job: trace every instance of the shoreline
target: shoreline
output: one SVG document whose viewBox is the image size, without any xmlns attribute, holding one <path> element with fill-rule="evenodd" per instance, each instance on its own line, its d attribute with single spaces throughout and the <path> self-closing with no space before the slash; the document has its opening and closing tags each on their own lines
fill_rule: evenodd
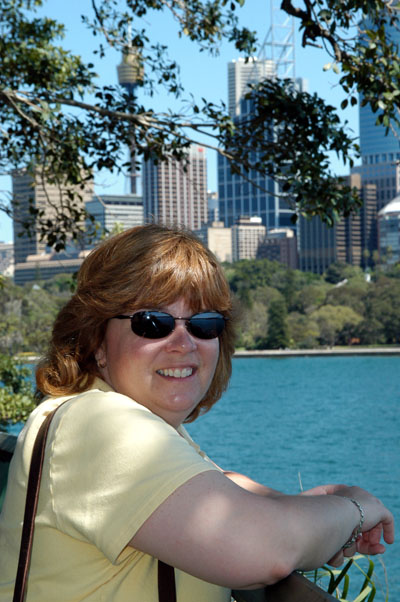
<svg viewBox="0 0 400 602">
<path fill-rule="evenodd" d="M 352 356 L 356 355 L 369 356 L 400 356 L 400 347 L 386 347 L 378 348 L 356 347 L 345 347 L 341 348 L 302 349 L 256 350 L 237 350 L 234 354 L 233 358 L 244 358 L 265 357 L 276 358 L 320 356 Z"/>
<path fill-rule="evenodd" d="M 245 358 L 268 357 L 273 358 L 321 356 L 352 356 L 356 355 L 369 356 L 400 356 L 400 346 L 374 348 L 364 347 L 341 347 L 305 349 L 277 349 L 248 350 L 240 349 L 235 351 L 233 358 Z M 41 356 L 29 355 L 15 356 L 16 359 L 28 363 L 34 364 L 38 362 Z"/>
</svg>

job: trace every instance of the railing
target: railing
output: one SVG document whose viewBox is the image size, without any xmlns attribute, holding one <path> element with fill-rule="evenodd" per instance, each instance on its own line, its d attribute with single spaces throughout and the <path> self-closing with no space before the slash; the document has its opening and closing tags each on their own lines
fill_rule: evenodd
<svg viewBox="0 0 400 602">
<path fill-rule="evenodd" d="M 233 591 L 235 602 L 332 602 L 338 600 L 298 573 L 294 573 L 286 578 L 271 586 L 256 590 L 238 591 Z"/>
<path fill-rule="evenodd" d="M 332 602 L 336 599 L 298 573 L 293 573 L 292 575 L 274 585 L 264 588 L 256 590 L 234 591 L 234 597 L 237 602 Z M 15 448 L 17 437 L 0 432 L 0 510 L 3 500 L 7 482 L 8 467 Z"/>
</svg>

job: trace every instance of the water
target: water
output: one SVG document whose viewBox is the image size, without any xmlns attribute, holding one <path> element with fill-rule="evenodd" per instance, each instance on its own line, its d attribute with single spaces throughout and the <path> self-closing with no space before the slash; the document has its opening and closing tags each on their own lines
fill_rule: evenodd
<svg viewBox="0 0 400 602">
<path fill-rule="evenodd" d="M 210 412 L 187 426 L 192 436 L 219 466 L 245 473 L 256 480 L 287 493 L 299 493 L 299 473 L 304 490 L 325 483 L 337 482 L 362 486 L 381 498 L 399 520 L 400 513 L 400 357 L 353 357 L 256 358 L 234 359 L 233 374 L 230 388 Z M 390 602 L 400 602 L 400 542 L 398 541 L 382 556 L 388 573 Z M 384 571 L 377 560 L 376 567 L 378 580 L 384 582 Z M 374 601 L 385 600 L 384 594 L 380 591 Z"/>
<path fill-rule="evenodd" d="M 210 412 L 187 426 L 189 432 L 214 461 L 222 467 L 244 473 L 256 480 L 284 492 L 293 494 L 300 492 L 299 473 L 304 490 L 323 483 L 336 482 L 359 485 L 373 492 L 391 509 L 398 523 L 400 515 L 400 357 L 354 357 L 254 358 L 234 360 L 232 380 L 228 391 Z M 400 537 L 383 557 L 388 574 L 390 602 L 400 602 Z M 384 570 L 375 557 L 375 563 L 378 582 L 385 583 Z M 384 602 L 385 596 L 379 589 L 374 602 Z M 359 582 L 358 572 L 350 572 L 352 584 Z"/>
</svg>

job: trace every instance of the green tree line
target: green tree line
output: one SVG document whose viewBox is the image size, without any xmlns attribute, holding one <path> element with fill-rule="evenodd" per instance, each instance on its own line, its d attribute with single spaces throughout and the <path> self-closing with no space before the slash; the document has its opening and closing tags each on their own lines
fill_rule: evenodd
<svg viewBox="0 0 400 602">
<path fill-rule="evenodd" d="M 224 266 L 230 286 L 235 298 L 239 321 L 237 347 L 246 349 L 309 348 L 354 344 L 369 345 L 400 344 L 400 265 L 384 270 L 378 269 L 367 276 L 360 268 L 344 264 L 332 264 L 322 276 L 290 269 L 277 262 L 262 260 L 244 260 Z M 51 280 L 39 281 L 21 287 L 4 277 L 0 291 L 0 353 L 15 355 L 25 353 L 40 355 L 45 351 L 55 316 L 61 307 L 69 299 L 74 282 L 70 275 L 59 275 Z"/>
<path fill-rule="evenodd" d="M 300 349 L 352 344 L 371 345 L 400 344 L 400 265 L 385 271 L 379 270 L 367 275 L 359 268 L 344 264 L 332 264 L 322 276 L 285 268 L 281 263 L 264 260 L 243 260 L 225 267 L 231 288 L 235 295 L 241 317 L 238 335 L 238 346 L 247 349 L 264 349 L 291 348 Z"/>
</svg>

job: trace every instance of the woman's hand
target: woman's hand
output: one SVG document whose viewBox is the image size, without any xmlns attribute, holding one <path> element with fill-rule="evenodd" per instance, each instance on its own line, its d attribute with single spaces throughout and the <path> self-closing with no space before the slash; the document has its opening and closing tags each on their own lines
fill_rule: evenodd
<svg viewBox="0 0 400 602">
<path fill-rule="evenodd" d="M 383 554 L 385 551 L 385 546 L 380 542 L 383 529 L 381 523 L 369 531 L 361 534 L 357 540 L 351 547 L 342 549 L 332 558 L 326 563 L 334 567 L 342 565 L 346 558 L 350 558 L 358 553 L 366 555 L 372 555 Z"/>
<path fill-rule="evenodd" d="M 361 535 L 355 545 L 357 552 L 372 555 L 385 552 L 385 547 L 380 542 L 382 535 L 385 543 L 392 544 L 394 541 L 394 519 L 392 514 L 384 505 L 380 500 L 365 490 L 358 487 L 342 487 L 335 491 L 334 495 L 356 500 L 362 506 L 364 513 L 364 521 Z"/>
<path fill-rule="evenodd" d="M 365 514 L 365 518 L 362 532 L 355 543 L 351 546 L 338 551 L 327 563 L 334 567 L 342 565 L 346 558 L 352 557 L 357 553 L 368 555 L 384 554 L 386 548 L 381 542 L 382 535 L 385 542 L 391 544 L 394 540 L 394 521 L 392 515 L 379 500 L 361 488 L 355 487 L 349 487 L 343 484 L 328 484 L 313 488 L 302 493 L 301 495 L 336 495 L 352 499 L 356 499 L 362 506 Z M 384 517 L 382 521 L 368 528 L 374 520 L 373 516 L 382 511 Z M 372 514 L 369 508 L 372 503 L 374 507 L 374 514 Z"/>
</svg>

